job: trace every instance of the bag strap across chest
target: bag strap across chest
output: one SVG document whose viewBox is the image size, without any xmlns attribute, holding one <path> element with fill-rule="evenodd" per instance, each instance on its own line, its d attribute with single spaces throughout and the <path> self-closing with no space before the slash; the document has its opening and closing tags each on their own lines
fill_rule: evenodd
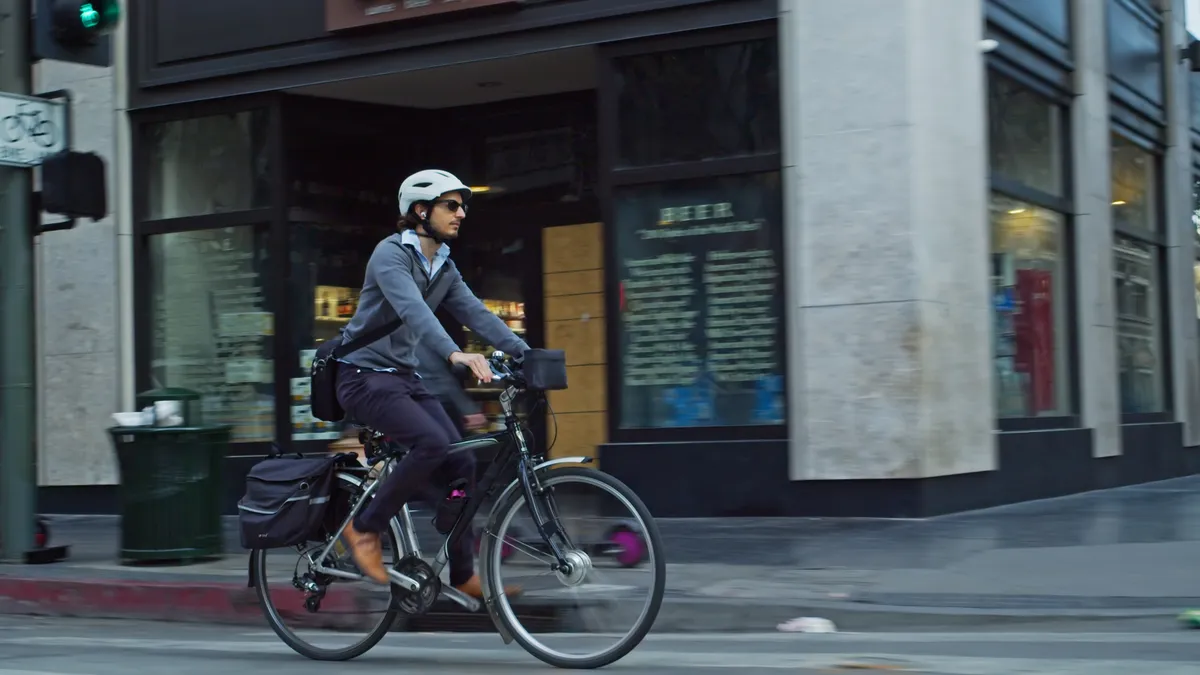
<svg viewBox="0 0 1200 675">
<path fill-rule="evenodd" d="M 448 257 L 435 274 L 424 286 L 422 294 L 431 311 L 436 311 L 449 290 L 449 282 L 456 270 L 452 262 Z M 388 322 L 366 332 L 347 343 L 341 345 L 333 350 L 332 359 L 339 359 L 392 333 L 403 324 L 403 320 L 398 317 L 392 321 Z M 398 242 L 395 244 L 402 247 L 409 258 L 410 270 L 415 282 L 420 283 L 416 274 L 416 257 L 415 252 L 405 249 L 404 245 Z"/>
</svg>

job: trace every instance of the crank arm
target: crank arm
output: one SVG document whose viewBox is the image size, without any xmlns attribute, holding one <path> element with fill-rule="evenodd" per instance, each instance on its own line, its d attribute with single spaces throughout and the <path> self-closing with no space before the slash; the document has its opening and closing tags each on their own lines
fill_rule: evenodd
<svg viewBox="0 0 1200 675">
<path fill-rule="evenodd" d="M 481 606 L 480 601 L 450 586 L 444 586 L 441 590 L 444 596 L 471 612 L 478 612 Z"/>
<path fill-rule="evenodd" d="M 327 575 L 333 577 L 356 581 L 366 579 L 363 575 L 345 571 L 332 569 L 318 565 L 313 565 L 312 570 L 318 573 Z M 388 570 L 388 574 L 392 583 L 400 586 L 410 591 L 415 592 L 420 586 L 415 580 L 394 570 Z"/>
</svg>

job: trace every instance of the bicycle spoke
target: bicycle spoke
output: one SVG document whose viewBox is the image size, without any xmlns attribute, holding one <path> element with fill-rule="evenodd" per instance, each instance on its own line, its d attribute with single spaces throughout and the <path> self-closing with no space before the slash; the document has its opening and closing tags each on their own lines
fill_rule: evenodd
<svg viewBox="0 0 1200 675">
<path fill-rule="evenodd" d="M 494 533 L 488 532 L 488 536 L 500 542 L 501 547 L 505 544 L 539 562 L 549 565 L 553 565 L 558 562 L 552 556 L 548 555 L 539 551 L 531 545 L 525 543 L 513 538 L 505 538 L 502 542 Z"/>
<path fill-rule="evenodd" d="M 564 668 L 592 668 L 610 664 L 635 647 L 650 628 L 661 603 L 665 580 L 658 534 L 652 519 L 632 493 L 609 476 L 587 469 L 561 469 L 544 473 L 540 478 L 544 486 L 555 491 L 553 509 L 563 534 L 562 541 L 576 544 L 562 549 L 567 569 L 540 570 L 501 561 L 502 551 L 495 548 L 483 564 L 492 588 L 521 587 L 523 597 L 554 602 L 566 612 L 560 614 L 560 625 L 552 634 L 528 632 L 521 624 L 509 598 L 503 594 L 496 599 L 499 615 L 522 646 L 545 662 Z M 508 537 L 518 518 L 530 518 L 524 494 L 515 494 L 497 510 L 498 522 L 489 525 L 492 536 L 540 562 L 546 553 L 529 554 L 531 547 L 544 544 L 540 536 Z M 616 537 L 617 523 L 643 534 L 646 549 L 641 566 L 623 566 L 607 554 L 628 537 Z M 587 499 L 576 499 L 574 493 L 561 493 L 566 489 L 589 490 Z M 615 508 L 624 506 L 623 518 L 606 518 Z M 585 512 L 576 517 L 566 517 L 576 506 Z M 586 521 L 599 517 L 600 523 L 589 528 Z M 522 521 L 521 531 L 537 532 Z M 650 576 L 649 585 L 639 583 L 639 578 Z M 581 640 L 576 633 L 587 631 L 589 638 Z"/>
</svg>

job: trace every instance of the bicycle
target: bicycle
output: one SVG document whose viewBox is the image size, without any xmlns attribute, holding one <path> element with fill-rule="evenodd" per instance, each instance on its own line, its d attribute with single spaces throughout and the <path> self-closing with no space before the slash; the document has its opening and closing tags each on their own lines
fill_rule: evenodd
<svg viewBox="0 0 1200 675">
<path fill-rule="evenodd" d="M 515 464 L 516 476 L 505 485 L 488 514 L 479 553 L 479 569 L 484 595 L 483 605 L 506 646 L 514 641 L 539 660 L 560 668 L 592 669 L 609 665 L 631 652 L 648 634 L 660 609 L 665 587 L 665 566 L 660 533 L 650 513 L 635 493 L 617 479 L 585 465 L 593 461 L 591 457 L 575 456 L 548 460 L 532 451 L 514 405 L 528 398 L 534 411 L 547 402 L 544 393 L 526 388 L 521 366 L 499 351 L 488 358 L 494 379 L 506 385 L 499 397 L 506 425 L 503 431 L 468 438 L 451 445 L 451 453 L 496 448 L 496 456 L 463 506 L 430 565 L 422 556 L 408 504 L 392 519 L 383 544 L 392 550 L 390 595 L 378 624 L 360 641 L 345 648 L 322 648 L 309 643 L 283 623 L 283 616 L 270 594 L 265 550 L 251 550 L 251 581 L 264 614 L 275 633 L 295 652 L 313 660 L 342 661 L 359 657 L 381 641 L 400 614 L 423 615 L 441 595 L 472 612 L 480 611 L 481 601 L 440 583 L 439 576 L 448 563 L 448 552 L 462 536 L 472 536 L 474 516 L 501 485 L 500 476 Z M 626 522 L 635 522 L 647 546 L 644 568 L 652 569 L 656 578 L 631 630 L 610 647 L 594 653 L 571 655 L 550 647 L 523 626 L 499 576 L 505 558 L 504 549 L 511 546 L 545 564 L 560 584 L 579 589 L 596 569 L 590 554 L 567 536 L 555 492 L 571 482 L 601 488 L 634 513 Z M 330 587 L 336 582 L 364 580 L 363 574 L 343 568 L 351 558 L 339 534 L 370 498 L 406 450 L 371 428 L 359 426 L 366 462 L 337 470 L 335 490 L 329 506 L 338 514 L 325 541 L 301 551 L 301 559 L 293 570 L 292 586 L 304 593 L 304 611 L 318 613 Z M 544 546 L 533 547 L 526 541 L 506 541 L 504 536 L 517 514 L 523 511 L 533 520 L 533 529 Z M 308 570 L 302 573 L 299 567 L 307 561 Z M 574 496 L 564 491 L 567 502 Z"/>
<path fill-rule="evenodd" d="M 35 108 L 30 112 L 31 103 L 21 103 L 16 106 L 16 112 L 0 119 L 0 123 L 3 123 L 6 140 L 11 143 L 15 143 L 26 137 L 33 139 L 37 144 L 47 148 L 53 146 L 56 141 L 55 126 L 50 119 L 44 119 L 42 110 Z"/>
</svg>

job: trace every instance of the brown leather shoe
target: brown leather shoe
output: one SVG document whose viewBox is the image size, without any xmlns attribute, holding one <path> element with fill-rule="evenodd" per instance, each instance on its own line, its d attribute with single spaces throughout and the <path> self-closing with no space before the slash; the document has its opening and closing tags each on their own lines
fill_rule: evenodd
<svg viewBox="0 0 1200 675">
<path fill-rule="evenodd" d="M 459 591 L 474 598 L 479 599 L 483 599 L 483 593 L 480 576 L 476 573 L 466 582 L 455 587 Z M 521 592 L 521 587 L 514 585 L 504 587 L 504 594 L 508 596 L 518 596 Z"/>
<path fill-rule="evenodd" d="M 390 578 L 383 563 L 381 542 L 378 533 L 363 533 L 356 530 L 351 522 L 345 527 L 343 534 L 350 546 L 353 559 L 363 574 L 375 581 L 385 585 L 390 584 Z"/>
</svg>

